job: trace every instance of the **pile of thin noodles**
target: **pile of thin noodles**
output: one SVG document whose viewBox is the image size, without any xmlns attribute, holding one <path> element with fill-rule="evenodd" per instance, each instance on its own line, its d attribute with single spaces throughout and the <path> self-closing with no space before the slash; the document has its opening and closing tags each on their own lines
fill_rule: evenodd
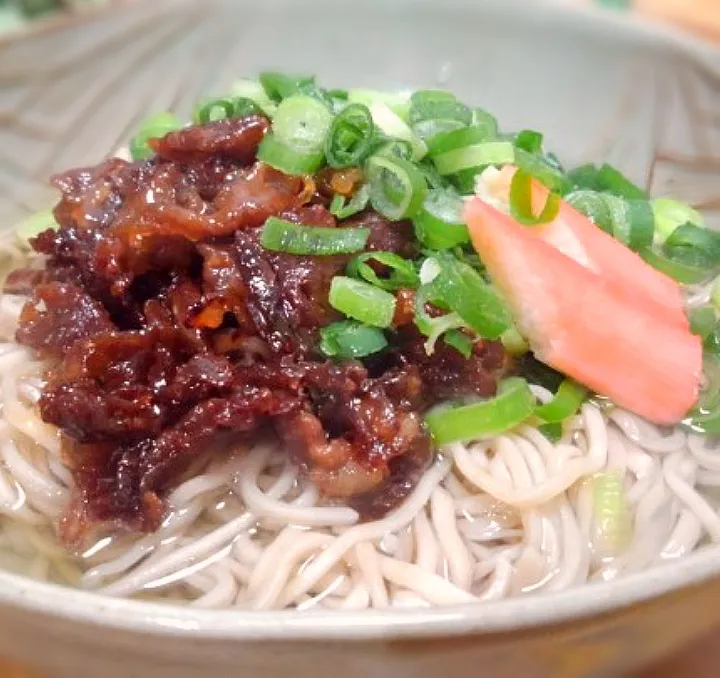
<svg viewBox="0 0 720 678">
<path fill-rule="evenodd" d="M 217 455 L 188 471 L 186 479 L 169 495 L 170 512 L 158 532 L 147 535 L 103 535 L 82 554 L 68 554 L 57 540 L 55 528 L 71 493 L 72 477 L 61 461 L 59 432 L 41 421 L 36 407 L 47 366 L 11 338 L 24 299 L 4 294 L 0 299 L 0 390 L 0 567 L 108 595 L 171 601 L 209 608 L 276 609 L 317 607 L 347 609 L 442 605 L 499 599 L 534 591 L 552 591 L 615 577 L 688 553 L 703 543 L 720 540 L 720 499 L 712 497 L 720 482 L 720 448 L 704 438 L 680 429 L 663 430 L 599 400 L 585 404 L 555 445 L 536 428 L 524 426 L 509 434 L 467 445 L 453 444 L 439 451 L 436 460 L 406 502 L 382 520 L 361 524 L 351 508 L 323 505 L 316 489 L 300 477 L 274 439 L 258 440 L 254 446 Z M 25 252 L 11 246 L 2 251 L 7 269 L 28 263 Z M 689 304 L 703 304 L 707 289 L 690 290 Z M 553 395 L 540 387 L 533 387 L 539 401 L 548 401 Z"/>
</svg>

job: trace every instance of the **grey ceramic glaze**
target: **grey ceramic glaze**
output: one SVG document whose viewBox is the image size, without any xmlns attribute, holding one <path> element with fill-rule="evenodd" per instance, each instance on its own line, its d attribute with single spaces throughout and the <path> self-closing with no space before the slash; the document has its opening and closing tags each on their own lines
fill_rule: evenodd
<svg viewBox="0 0 720 678">
<path fill-rule="evenodd" d="M 532 127 L 546 132 L 548 144 L 568 163 L 608 159 L 655 192 L 683 196 L 715 218 L 720 214 L 720 54 L 672 33 L 634 24 L 615 16 L 547 9 L 535 3 L 449 0 L 339 1 L 190 2 L 153 0 L 47 27 L 27 37 L 0 42 L 0 226 L 7 228 L 32 210 L 49 205 L 54 195 L 44 182 L 51 173 L 73 165 L 95 162 L 123 143 L 144 113 L 171 108 L 185 114 L 200 95 L 222 93 L 234 78 L 269 68 L 316 73 L 325 84 L 391 88 L 442 85 L 497 114 L 505 129 Z M 569 592 L 447 610 L 322 614 L 213 612 L 110 600 L 0 574 L 0 653 L 50 669 L 55 676 L 189 678 L 216 675 L 420 677 L 466 675 L 485 666 L 488 675 L 601 676 L 642 663 L 720 622 L 720 604 L 700 605 L 719 593 L 720 547 L 711 547 L 685 559 L 617 582 Z"/>
</svg>

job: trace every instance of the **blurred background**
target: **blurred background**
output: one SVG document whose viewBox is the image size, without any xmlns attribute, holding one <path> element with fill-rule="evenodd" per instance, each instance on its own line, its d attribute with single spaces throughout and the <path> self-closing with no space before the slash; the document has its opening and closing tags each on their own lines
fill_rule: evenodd
<svg viewBox="0 0 720 678">
<path fill-rule="evenodd" d="M 720 0 L 536 0 L 540 2 L 553 2 L 561 4 L 584 6 L 594 5 L 611 11 L 634 12 L 652 21 L 659 21 L 674 25 L 705 39 L 720 41 Z M 0 34 L 20 31 L 32 22 L 41 22 L 88 11 L 101 6 L 131 2 L 152 2 L 152 0 L 0 0 Z"/>
</svg>

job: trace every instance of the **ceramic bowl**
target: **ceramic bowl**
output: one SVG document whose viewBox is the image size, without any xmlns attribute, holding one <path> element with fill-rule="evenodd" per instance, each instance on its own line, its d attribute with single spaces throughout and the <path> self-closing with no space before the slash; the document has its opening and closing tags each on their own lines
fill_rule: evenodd
<svg viewBox="0 0 720 678">
<path fill-rule="evenodd" d="M 538 3 L 467 0 L 325 0 L 242 2 L 190 2 L 153 0 L 46 26 L 29 35 L 0 42 L 0 222 L 8 226 L 53 198 L 44 183 L 49 174 L 69 166 L 95 162 L 125 141 L 139 118 L 148 112 L 170 108 L 186 114 L 199 95 L 221 92 L 235 78 L 269 68 L 316 73 L 324 83 L 389 88 L 443 86 L 496 113 L 506 129 L 530 127 L 546 131 L 547 144 L 569 163 L 607 159 L 656 193 L 673 193 L 712 213 L 720 208 L 720 53 L 665 30 L 634 23 L 618 15 L 550 8 Z M 710 546 L 689 556 L 610 583 L 481 605 L 434 610 L 330 613 L 208 611 L 110 599 L 0 573 L 0 655 L 41 668 L 57 678 L 145 678 L 196 678 L 214 676 L 430 678 L 477 675 L 567 678 L 612 675 L 638 667 L 720 623 L 720 547 Z"/>
</svg>

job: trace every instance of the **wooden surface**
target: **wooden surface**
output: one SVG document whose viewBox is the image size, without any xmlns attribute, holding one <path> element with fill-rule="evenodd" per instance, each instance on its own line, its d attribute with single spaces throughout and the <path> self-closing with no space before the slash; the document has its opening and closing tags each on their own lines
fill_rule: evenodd
<svg viewBox="0 0 720 678">
<path fill-rule="evenodd" d="M 652 20 L 672 23 L 706 38 L 720 41 L 720 0 L 636 0 L 635 9 Z M 717 634 L 713 634 L 697 643 L 678 655 L 670 658 L 632 678 L 715 678 L 720 671 L 720 629 Z M 0 661 L 0 678 L 43 678 L 21 667 Z"/>
</svg>

